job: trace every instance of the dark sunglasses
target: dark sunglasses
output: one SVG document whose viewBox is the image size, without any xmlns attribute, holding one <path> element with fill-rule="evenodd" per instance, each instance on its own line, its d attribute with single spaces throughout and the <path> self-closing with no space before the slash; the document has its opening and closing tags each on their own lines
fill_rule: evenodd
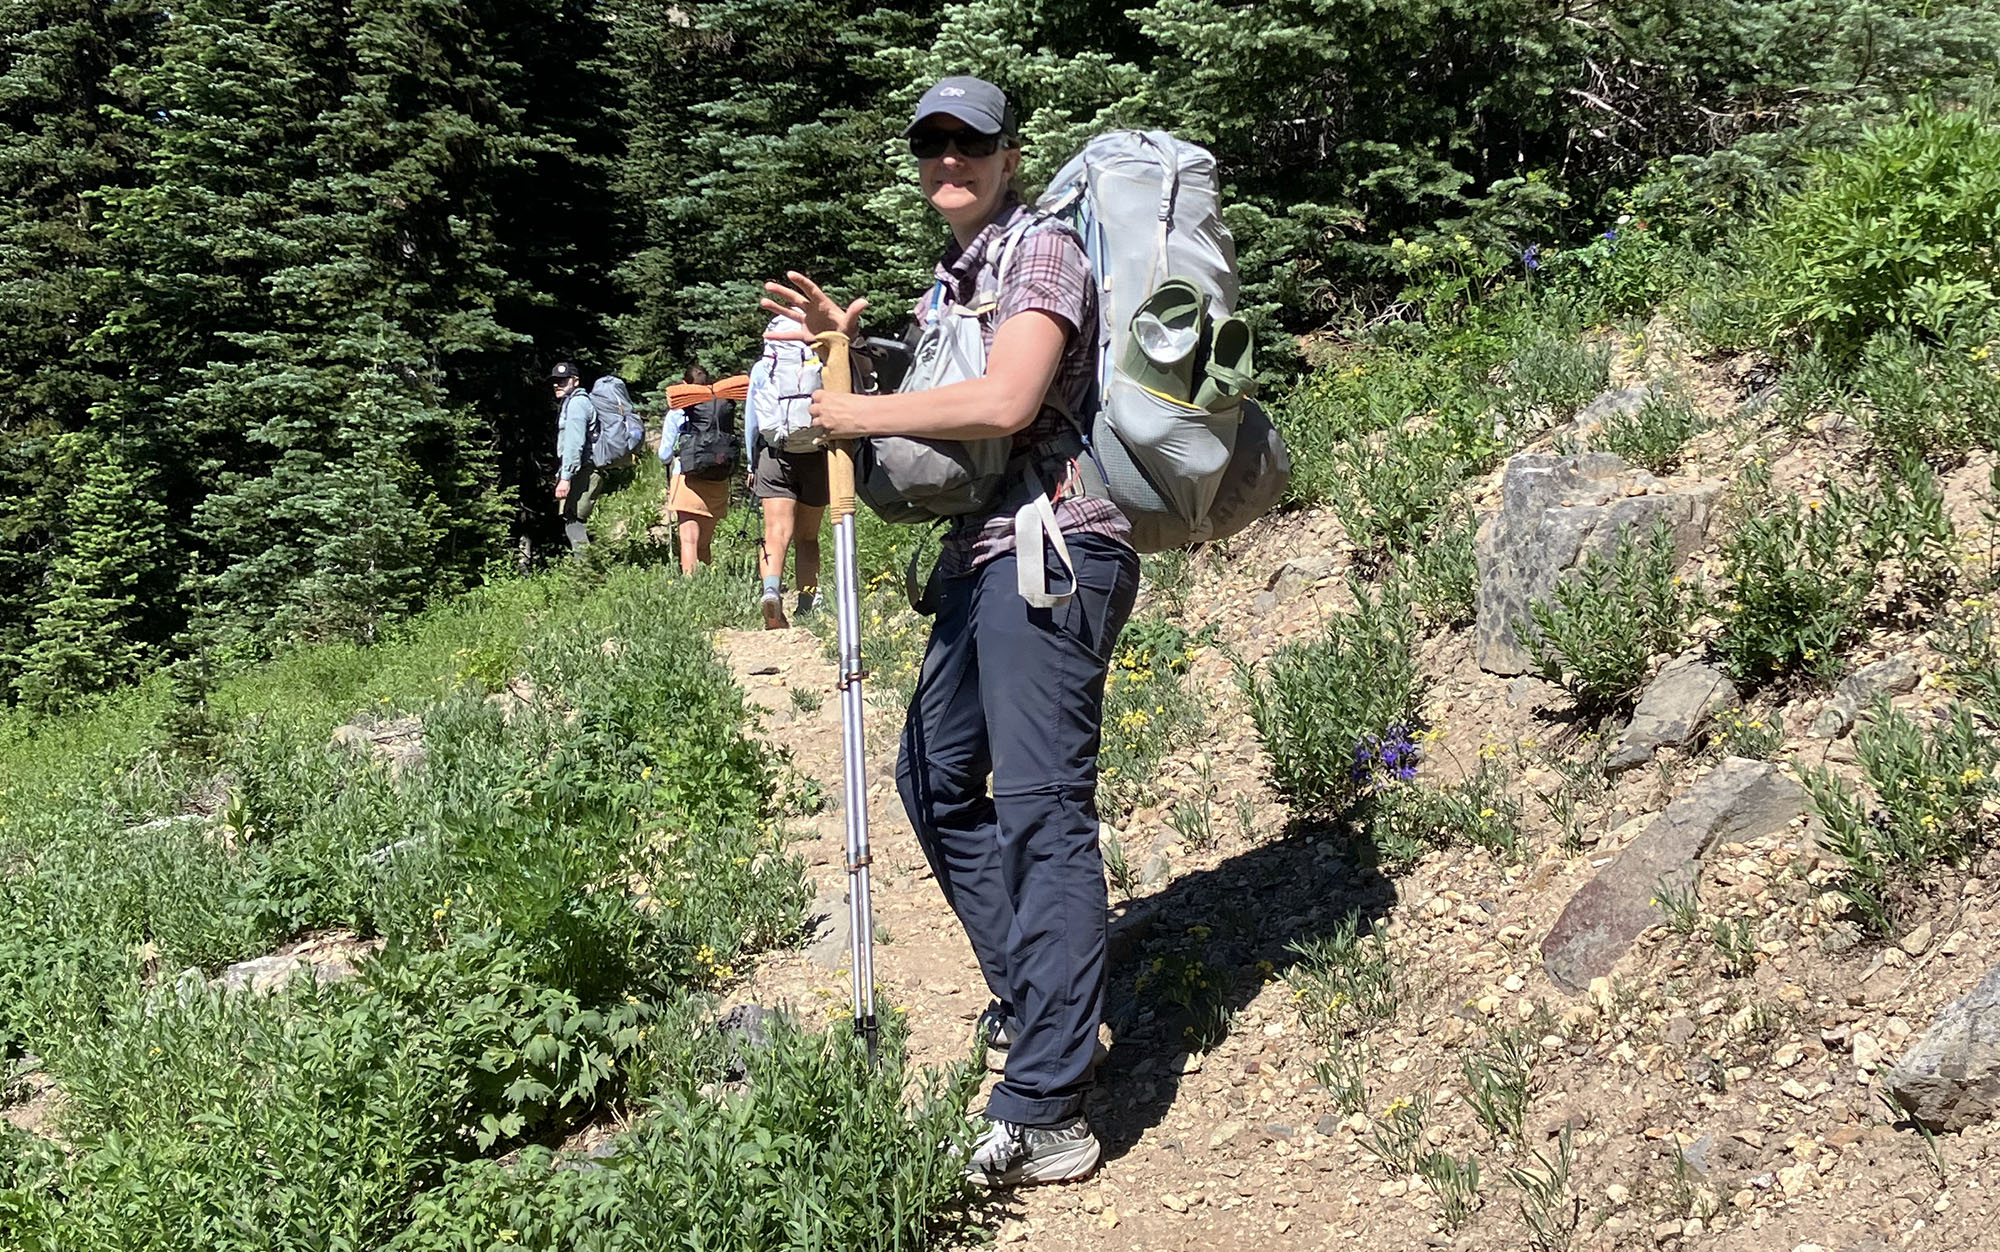
<svg viewBox="0 0 2000 1252">
<path fill-rule="evenodd" d="M 908 135 L 911 154 L 918 159 L 935 159 L 942 156 L 948 146 L 955 146 L 962 156 L 968 158 L 982 158 L 990 156 L 1004 145 L 1004 135 L 964 131 L 921 130 Z"/>
</svg>

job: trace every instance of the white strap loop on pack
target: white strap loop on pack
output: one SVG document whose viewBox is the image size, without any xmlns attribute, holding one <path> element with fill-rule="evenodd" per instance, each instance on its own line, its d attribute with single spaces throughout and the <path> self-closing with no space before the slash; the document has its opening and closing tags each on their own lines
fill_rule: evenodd
<svg viewBox="0 0 2000 1252">
<path fill-rule="evenodd" d="M 1015 514 L 1015 535 L 1017 566 L 1017 586 L 1019 593 L 1032 608 L 1051 608 L 1061 606 L 1073 597 L 1077 585 L 1075 567 L 1055 515 L 1049 495 L 1034 470 L 1030 468 L 1027 476 L 1037 494 L 1031 502 L 1021 507 Z M 1056 552 L 1067 589 L 1060 592 L 1049 591 L 1044 538 Z"/>
</svg>

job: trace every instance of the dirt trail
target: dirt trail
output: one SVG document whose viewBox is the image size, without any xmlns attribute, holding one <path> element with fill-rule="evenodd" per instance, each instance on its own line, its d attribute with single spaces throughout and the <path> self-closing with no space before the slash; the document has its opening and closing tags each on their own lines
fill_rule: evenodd
<svg viewBox="0 0 2000 1252">
<path fill-rule="evenodd" d="M 1268 769 L 1231 678 L 1231 656 L 1259 660 L 1345 606 L 1352 549 L 1328 515 L 1278 518 L 1200 558 L 1184 596 L 1183 620 L 1216 631 L 1190 671 L 1212 709 L 1204 733 L 1176 746 L 1156 771 L 1151 804 L 1121 819 L 1120 839 L 1135 866 L 1152 855 L 1162 867 L 1113 918 L 1107 1031 L 1114 1042 L 1089 1111 L 1107 1155 L 1094 1180 L 1006 1197 L 996 1215 L 998 1242 L 1067 1252 L 1517 1249 L 1531 1246 L 1506 1171 L 1572 1134 L 1578 1252 L 1697 1248 L 1733 1252 L 2000 1252 L 2000 1125 L 1945 1137 L 1938 1157 L 1911 1128 L 1885 1124 L 1873 1074 L 1991 966 L 2000 932 L 2000 857 L 1948 886 L 1928 949 L 1836 944 L 1816 903 L 1835 872 L 1806 825 L 1724 848 L 1700 887 L 1704 929 L 1685 937 L 1655 926 L 1620 964 L 1612 995 L 1572 996 L 1544 973 L 1539 946 L 1566 902 L 1631 838 L 1633 816 L 1656 813 L 1711 766 L 1713 757 L 1672 756 L 1623 776 L 1574 808 L 1580 844 L 1566 844 L 1549 802 L 1563 759 L 1585 750 L 1544 689 L 1480 672 L 1467 628 L 1431 634 L 1418 650 L 1429 688 L 1421 720 L 1436 732 L 1423 777 L 1450 784 L 1497 748 L 1523 813 L 1518 860 L 1452 846 L 1390 875 L 1360 866 L 1341 834 L 1296 824 L 1267 786 Z M 902 710 L 887 701 L 869 707 L 869 801 L 876 852 L 877 980 L 909 1016 L 918 1063 L 960 1060 L 986 993 L 967 944 L 938 893 L 895 796 L 891 773 Z M 772 741 L 834 802 L 806 823 L 802 848 L 831 913 L 841 913 L 840 723 L 823 646 L 809 632 L 724 632 L 718 641 Z M 1363 1035 L 1367 1115 L 1348 1116 L 1313 1072 L 1323 1050 L 1303 1032 L 1285 973 L 1297 960 L 1287 948 L 1347 921 L 1386 924 L 1401 1008 Z M 1453 1233 L 1421 1178 L 1392 1176 L 1370 1151 L 1372 1130 L 1389 1107 L 1433 1099 L 1424 1148 L 1482 1162 L 1477 1211 Z M 1469 1108 L 1462 1063 L 1512 1030 L 1539 1049 L 1523 1144 L 1493 1142 Z M 844 934 L 836 945 L 766 957 L 742 994 L 843 1018 L 848 1012 Z M 1191 1054 L 1174 982 L 1200 977 L 1225 986 L 1226 1036 L 1210 1052 Z M 1768 938 L 1751 977 L 1725 977 L 1705 927 L 1710 916 L 1756 916 Z M 1219 817 L 1211 846 L 1190 849 L 1170 827 L 1168 808 L 1206 794 Z M 1771 708 L 1798 749 L 1824 693 L 1784 693 Z M 1715 474 L 1748 454 L 1717 429 L 1691 450 Z M 1915 632 L 1879 640 L 1881 652 L 1919 648 Z M 1491 506 L 1498 475 L 1474 486 L 1475 503 Z"/>
</svg>

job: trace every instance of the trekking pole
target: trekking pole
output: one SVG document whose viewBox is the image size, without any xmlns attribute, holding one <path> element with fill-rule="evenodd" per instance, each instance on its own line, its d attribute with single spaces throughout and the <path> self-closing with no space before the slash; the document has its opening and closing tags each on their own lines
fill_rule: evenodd
<svg viewBox="0 0 2000 1252">
<path fill-rule="evenodd" d="M 864 1040 L 871 1067 L 876 1059 L 879 1035 L 873 999 L 874 987 L 868 805 L 863 727 L 863 678 L 858 601 L 854 466 L 849 442 L 837 440 L 828 451 L 829 503 L 834 532 L 838 663 L 837 684 L 841 700 L 845 816 L 854 1019 L 856 1031 Z M 823 362 L 822 386 L 827 391 L 850 392 L 849 337 L 834 331 L 817 335 L 813 342 Z"/>
</svg>

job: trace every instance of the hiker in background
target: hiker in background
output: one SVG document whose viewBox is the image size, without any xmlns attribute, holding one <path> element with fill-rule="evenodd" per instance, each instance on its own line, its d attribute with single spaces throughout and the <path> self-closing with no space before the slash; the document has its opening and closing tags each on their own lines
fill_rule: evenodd
<svg viewBox="0 0 2000 1252">
<path fill-rule="evenodd" d="M 728 512 L 730 483 L 735 462 L 734 402 L 714 396 L 668 411 L 659 453 L 669 472 L 668 507 L 675 515 L 681 571 L 691 576 L 697 566 L 711 563 L 714 531 Z M 712 380 L 706 369 L 696 363 L 684 370 L 683 383 L 707 388 Z"/>
<path fill-rule="evenodd" d="M 590 431 L 594 410 L 576 366 L 568 361 L 558 362 L 549 374 L 559 408 L 557 456 L 558 472 L 554 495 L 573 556 L 578 554 L 590 543 L 586 522 L 603 487 L 605 478 L 591 460 Z"/>
<path fill-rule="evenodd" d="M 767 339 L 763 356 L 751 370 L 744 425 L 745 450 L 751 466 L 746 482 L 763 511 L 763 540 L 760 551 L 761 611 L 767 629 L 780 629 L 790 625 L 783 608 L 782 589 L 787 548 L 795 549 L 794 573 L 798 593 L 794 615 L 804 615 L 817 609 L 821 562 L 820 534 L 829 498 L 826 452 L 815 447 L 792 451 L 787 406 L 804 406 L 810 393 L 791 394 L 812 352 L 804 343 Z M 812 368 L 808 376 L 817 384 L 817 369 Z M 773 319 L 791 326 L 789 317 Z"/>
<path fill-rule="evenodd" d="M 1110 500 L 1086 494 L 1076 464 L 1082 448 L 1063 412 L 1084 413 L 1097 368 L 1098 313 L 1091 271 L 1078 235 L 1064 224 L 1045 222 L 1015 236 L 1004 283 L 998 283 L 1001 244 L 1029 219 L 1011 184 L 1022 157 L 1013 112 L 1000 89 L 974 77 L 943 79 L 922 97 L 906 132 L 924 196 L 950 226 L 954 240 L 936 267 L 933 291 L 916 305 L 920 323 L 947 317 L 946 306 L 977 308 L 997 284 L 997 304 L 979 317 L 986 352 L 984 374 L 922 391 L 877 396 L 815 393 L 813 419 L 832 439 L 896 435 L 955 440 L 1012 437 L 1008 484 L 986 510 L 956 519 L 944 539 L 929 598 L 936 614 L 918 686 L 908 711 L 898 766 L 899 791 L 945 898 L 964 926 L 994 999 L 980 1021 L 990 1046 L 1006 1049 L 1004 1078 L 993 1090 L 968 1176 L 991 1186 L 1073 1181 L 1095 1169 L 1101 1149 L 1084 1115 L 1103 1007 L 1107 903 L 1095 803 L 1106 675 L 1112 648 L 1134 603 L 1139 566 L 1126 517 Z M 792 273 L 789 285 L 767 282 L 765 307 L 801 323 L 803 336 L 834 329 L 856 337 L 865 300 L 843 308 L 804 275 Z M 1015 511 L 1036 500 L 1045 484 L 1070 561 L 1051 543 L 1017 561 Z M 1050 568 L 1073 567 L 1073 594 L 1053 596 L 1033 571 L 1053 553 Z"/>
</svg>

